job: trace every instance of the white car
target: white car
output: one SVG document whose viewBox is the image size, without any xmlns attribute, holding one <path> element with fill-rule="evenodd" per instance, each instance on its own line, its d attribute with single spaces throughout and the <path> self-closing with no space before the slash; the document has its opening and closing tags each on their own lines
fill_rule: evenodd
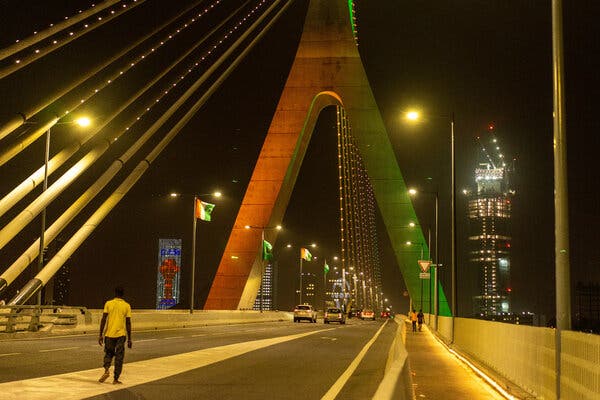
<svg viewBox="0 0 600 400">
<path fill-rule="evenodd" d="M 369 319 L 375 321 L 375 314 L 373 310 L 367 309 L 365 309 L 361 311 L 360 317 L 362 320 Z"/>
<path fill-rule="evenodd" d="M 312 305 L 303 304 L 301 305 L 297 305 L 294 309 L 294 322 L 298 322 L 302 320 L 307 320 L 313 323 L 317 323 L 317 314 Z"/>
</svg>

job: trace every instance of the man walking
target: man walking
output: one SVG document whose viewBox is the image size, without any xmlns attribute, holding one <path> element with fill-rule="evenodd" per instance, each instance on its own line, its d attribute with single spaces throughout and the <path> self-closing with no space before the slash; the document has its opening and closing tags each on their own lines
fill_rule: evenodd
<svg viewBox="0 0 600 400">
<path fill-rule="evenodd" d="M 417 330 L 417 314 L 415 310 L 414 308 L 410 314 L 410 318 L 412 326 L 412 332 L 416 332 Z"/>
<path fill-rule="evenodd" d="M 98 341 L 101 346 L 104 344 L 105 348 L 104 365 L 104 374 L 100 377 L 99 382 L 104 382 L 110 375 L 109 371 L 113 357 L 115 358 L 114 367 L 114 377 L 113 384 L 119 384 L 123 383 L 119 379 L 122 369 L 125 350 L 125 342 L 127 338 L 127 348 L 132 348 L 131 331 L 131 307 L 123 298 L 125 290 L 121 287 L 115 287 L 115 298 L 106 302 L 104 306 L 103 314 L 100 325 L 100 332 Z"/>
</svg>

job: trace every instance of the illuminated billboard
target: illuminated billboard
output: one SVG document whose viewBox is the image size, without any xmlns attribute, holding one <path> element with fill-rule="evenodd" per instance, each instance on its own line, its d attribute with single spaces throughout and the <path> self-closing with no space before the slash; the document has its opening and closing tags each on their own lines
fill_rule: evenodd
<svg viewBox="0 0 600 400">
<path fill-rule="evenodd" d="M 157 298 L 156 309 L 168 309 L 179 303 L 180 297 L 181 256 L 181 247 L 182 243 L 181 239 L 159 239 L 158 263 L 157 280 Z"/>
</svg>

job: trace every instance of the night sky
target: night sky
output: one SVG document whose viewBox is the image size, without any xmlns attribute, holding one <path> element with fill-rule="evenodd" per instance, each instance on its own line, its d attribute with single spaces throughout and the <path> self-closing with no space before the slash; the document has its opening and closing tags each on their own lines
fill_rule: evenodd
<svg viewBox="0 0 600 400">
<path fill-rule="evenodd" d="M 357 12 L 359 50 L 407 184 L 440 193 L 440 262 L 450 265 L 450 173 L 449 115 L 456 115 L 457 189 L 474 188 L 473 171 L 477 162 L 476 136 L 484 134 L 492 122 L 505 155 L 516 158 L 511 277 L 513 310 L 553 315 L 554 305 L 551 19 L 550 1 L 463 0 L 459 1 L 358 1 Z M 71 304 L 99 308 L 116 284 L 123 284 L 134 308 L 152 308 L 154 304 L 158 237 L 183 238 L 183 280 L 191 260 L 192 197 L 168 198 L 171 191 L 192 195 L 221 190 L 225 196 L 217 200 L 212 223 L 198 223 L 197 290 L 202 304 L 216 268 L 294 56 L 308 2 L 297 1 L 259 45 L 162 154 L 133 189 L 70 260 L 72 268 Z M 600 3 L 582 0 L 565 2 L 564 22 L 572 282 L 600 282 L 600 211 L 599 170 L 594 164 L 600 126 L 596 113 L 600 85 L 599 28 L 596 20 L 600 12 Z M 295 301 L 293 291 L 298 269 L 297 250 L 287 251 L 284 244 L 319 243 L 316 253 L 320 259 L 338 254 L 337 175 L 335 168 L 335 120 L 331 109 L 321 115 L 283 222 L 285 228 L 274 248 L 279 265 L 280 308 L 289 309 Z M 170 2 L 149 0 L 123 18 L 7 78 L 0 80 L 1 122 L 96 63 L 181 9 Z M 89 6 L 90 2 L 65 0 L 48 2 L 7 0 L 0 4 L 1 26 L 0 47 Z M 206 26 L 179 38 L 122 81 L 118 81 L 83 108 L 100 120 L 198 37 Z M 468 315 L 476 275 L 465 260 L 467 225 L 464 197 L 457 193 L 459 315 Z M 40 141 L 0 169 L 0 188 L 3 195 L 41 164 L 44 144 Z M 405 310 L 404 288 L 384 229 L 379 235 L 385 293 L 396 309 Z M 37 220 L 0 252 L 0 260 L 3 270 L 36 237 L 39 227 Z M 119 141 L 99 163 L 77 181 L 76 188 L 84 188 L 127 147 L 128 140 Z M 400 117 L 403 111 L 419 106 L 430 118 L 418 127 L 405 126 Z M 415 204 L 422 226 L 433 224 L 433 201 L 421 197 Z M 67 239 L 111 191 L 107 188 L 61 236 Z M 181 89 L 177 89 L 154 108 L 136 132 L 148 127 Z M 48 210 L 51 221 L 80 193 L 68 191 Z M 53 129 L 53 155 L 72 133 L 63 126 Z M 13 291 L 32 276 L 30 267 L 11 287 Z M 188 283 L 183 285 L 183 309 L 189 306 Z M 441 281 L 449 294 L 450 273 L 444 270 Z M 13 210 L 0 218 L 3 226 L 16 214 Z M 135 158 L 119 177 L 118 183 L 139 160 Z M 231 6 L 242 2 L 223 1 Z"/>
</svg>

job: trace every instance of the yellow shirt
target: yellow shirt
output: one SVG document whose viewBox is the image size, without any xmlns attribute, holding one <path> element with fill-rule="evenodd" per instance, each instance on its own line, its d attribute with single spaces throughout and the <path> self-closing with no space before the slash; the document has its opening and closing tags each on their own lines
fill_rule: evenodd
<svg viewBox="0 0 600 400">
<path fill-rule="evenodd" d="M 131 318 L 131 306 L 121 298 L 115 298 L 105 303 L 103 312 L 108 314 L 105 332 L 105 336 L 113 338 L 124 336 L 126 336 L 126 331 L 125 320 L 127 317 Z"/>
</svg>

